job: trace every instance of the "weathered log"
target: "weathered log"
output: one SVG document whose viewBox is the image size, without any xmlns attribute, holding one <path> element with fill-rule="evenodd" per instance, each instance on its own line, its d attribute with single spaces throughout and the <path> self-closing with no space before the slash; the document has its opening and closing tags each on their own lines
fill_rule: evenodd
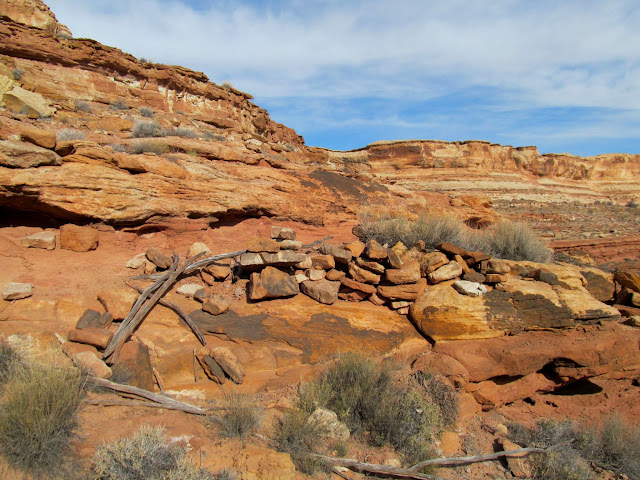
<svg viewBox="0 0 640 480">
<path fill-rule="evenodd" d="M 89 381 L 95 385 L 109 389 L 122 394 L 134 395 L 151 401 L 163 406 L 165 408 L 177 410 L 196 415 L 207 415 L 207 411 L 194 405 L 179 401 L 163 395 L 157 394 L 141 388 L 116 383 L 103 379 L 95 377 L 89 377 Z"/>
<path fill-rule="evenodd" d="M 199 328 L 180 307 L 168 301 L 163 299 L 159 299 L 158 302 L 159 304 L 168 308 L 174 311 L 190 328 L 201 344 L 204 346 L 206 345 L 206 341 L 204 336 L 202 332 Z M 140 293 L 143 293 L 143 290 L 139 287 L 127 283 L 128 286 L 134 289 Z"/>
<path fill-rule="evenodd" d="M 555 445 L 548 448 L 540 448 L 532 447 L 506 451 L 497 452 L 492 454 L 463 457 L 443 458 L 432 459 L 420 462 L 408 468 L 401 468 L 384 465 L 366 463 L 353 459 L 331 457 L 315 454 L 309 454 L 315 457 L 319 458 L 331 465 L 336 466 L 342 466 L 357 471 L 387 475 L 399 478 L 405 478 L 423 480 L 438 480 L 441 478 L 433 475 L 419 473 L 419 470 L 429 466 L 446 467 L 456 467 L 496 460 L 503 457 L 523 457 L 535 453 L 547 453 L 560 445 Z"/>
<path fill-rule="evenodd" d="M 152 367 L 153 374 L 161 394 L 165 394 L 165 386 L 160 374 L 155 367 Z"/>
<path fill-rule="evenodd" d="M 143 401 L 130 399 L 119 399 L 113 398 L 111 399 L 97 398 L 89 399 L 84 402 L 89 405 L 102 406 L 108 407 L 111 406 L 122 406 L 135 407 L 154 408 L 158 408 L 170 410 L 185 411 L 183 408 L 179 408 L 174 406 L 170 406 L 157 403 Z M 188 411 L 185 413 L 193 413 Z"/>
</svg>

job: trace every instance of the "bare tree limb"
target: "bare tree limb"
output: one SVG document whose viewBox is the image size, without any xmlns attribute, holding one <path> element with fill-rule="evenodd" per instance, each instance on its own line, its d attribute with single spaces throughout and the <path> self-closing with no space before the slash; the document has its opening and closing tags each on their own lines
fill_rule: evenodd
<svg viewBox="0 0 640 480">
<path fill-rule="evenodd" d="M 354 459 L 330 457 L 316 454 L 310 454 L 313 456 L 321 459 L 333 466 L 342 466 L 357 471 L 387 475 L 399 478 L 438 480 L 441 478 L 433 475 L 419 473 L 419 470 L 429 466 L 446 467 L 458 467 L 478 463 L 496 460 L 503 457 L 523 457 L 535 453 L 547 453 L 560 445 L 555 445 L 548 448 L 538 448 L 532 447 L 506 451 L 497 452 L 492 454 L 463 457 L 445 458 L 432 459 L 420 462 L 408 468 L 401 468 L 383 465 L 361 462 Z"/>
<path fill-rule="evenodd" d="M 166 396 L 157 394 L 153 392 L 133 386 L 120 384 L 96 377 L 89 377 L 89 381 L 95 385 L 109 389 L 119 393 L 137 396 L 149 400 L 169 409 L 179 410 L 188 413 L 198 415 L 208 415 L 207 411 L 197 406 L 180 401 L 174 399 Z"/>
<path fill-rule="evenodd" d="M 333 236 L 327 236 L 323 238 L 302 246 L 302 248 L 310 248 L 314 246 L 322 243 L 328 240 L 330 240 L 334 238 Z"/>
<path fill-rule="evenodd" d="M 161 394 L 163 395 L 165 394 L 165 390 L 164 383 L 159 372 L 158 371 L 155 367 L 152 367 L 153 374 Z"/>
<path fill-rule="evenodd" d="M 199 328 L 188 316 L 181 308 L 174 304 L 168 301 L 163 299 L 159 299 L 158 302 L 159 304 L 168 308 L 172 310 L 187 324 L 203 346 L 206 345 L 206 341 L 202 332 Z M 141 288 L 127 283 L 128 286 L 134 289 L 140 293 L 144 293 Z"/>
<path fill-rule="evenodd" d="M 178 408 L 173 406 L 150 402 L 128 399 L 122 399 L 112 398 L 108 399 L 100 398 L 93 398 L 85 401 L 86 404 L 100 406 L 129 406 L 134 407 L 157 408 L 172 410 L 185 411 L 181 408 Z"/>
<path fill-rule="evenodd" d="M 523 457 L 535 453 L 545 453 L 558 446 L 553 446 L 546 449 L 533 447 L 527 448 L 522 448 L 514 450 L 497 452 L 492 454 L 453 458 L 440 458 L 428 460 L 419 463 L 412 466 L 407 470 L 416 471 L 428 466 L 451 467 L 457 467 L 472 464 L 496 460 L 502 457 Z"/>
</svg>

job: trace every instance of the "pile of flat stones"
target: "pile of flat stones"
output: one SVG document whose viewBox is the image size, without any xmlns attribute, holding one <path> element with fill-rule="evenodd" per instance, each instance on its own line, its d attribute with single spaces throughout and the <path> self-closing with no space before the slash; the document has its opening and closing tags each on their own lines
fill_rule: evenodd
<svg viewBox="0 0 640 480">
<path fill-rule="evenodd" d="M 453 286 L 462 294 L 474 296 L 481 295 L 487 291 L 486 285 L 496 284 L 504 281 L 511 268 L 505 261 L 491 258 L 482 252 L 471 252 L 452 244 L 444 243 L 437 246 L 437 251 L 427 252 L 424 243 L 420 242 L 411 249 L 399 242 L 391 248 L 372 239 L 366 243 L 356 241 L 345 244 L 323 243 L 306 253 L 302 251 L 302 242 L 297 241 L 295 230 L 283 227 L 272 227 L 271 238 L 255 238 L 250 241 L 246 252 L 235 260 L 242 271 L 248 271 L 250 275 L 247 292 L 249 300 L 254 301 L 295 296 L 300 292 L 324 304 L 334 304 L 338 299 L 355 302 L 367 300 L 379 306 L 386 305 L 401 314 L 407 314 L 410 306 L 421 294 L 428 285 L 454 280 Z"/>
</svg>

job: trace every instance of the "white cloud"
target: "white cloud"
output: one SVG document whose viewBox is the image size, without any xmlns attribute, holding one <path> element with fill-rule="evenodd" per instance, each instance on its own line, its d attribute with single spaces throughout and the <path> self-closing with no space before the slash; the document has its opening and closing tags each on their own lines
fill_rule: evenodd
<svg viewBox="0 0 640 480">
<path fill-rule="evenodd" d="M 640 8 L 635 0 L 586 0 L 566 2 L 547 0 L 480 0 L 476 1 L 372 0 L 285 0 L 277 2 L 208 1 L 206 9 L 189 7 L 187 0 L 47 0 L 61 22 L 66 23 L 77 36 L 87 36 L 157 62 L 179 64 L 206 72 L 217 84 L 227 80 L 260 99 L 299 97 L 332 101 L 357 97 L 421 101 L 475 88 L 491 89 L 504 108 L 591 107 L 640 110 Z"/>
</svg>

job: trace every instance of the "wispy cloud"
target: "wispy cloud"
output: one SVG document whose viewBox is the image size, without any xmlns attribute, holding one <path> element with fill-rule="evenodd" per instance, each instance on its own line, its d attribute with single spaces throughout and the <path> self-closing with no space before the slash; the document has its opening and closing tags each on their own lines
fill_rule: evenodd
<svg viewBox="0 0 640 480">
<path fill-rule="evenodd" d="M 435 135 L 445 131 L 479 133 L 494 141 L 503 136 L 544 142 L 563 133 L 557 130 L 544 134 L 544 118 L 535 114 L 549 108 L 572 115 L 579 109 L 597 109 L 605 115 L 581 124 L 597 137 L 608 138 L 613 123 L 618 133 L 632 134 L 625 125 L 636 125 L 640 110 L 640 5 L 634 0 L 587 0 L 566 2 L 510 0 L 449 1 L 399 0 L 395 2 L 380 0 L 286 0 L 280 1 L 126 0 L 48 0 L 61 22 L 67 23 L 76 36 L 87 36 L 158 62 L 180 64 L 206 72 L 215 82 L 230 81 L 238 88 L 251 92 L 260 104 L 273 110 L 272 115 L 312 139 L 317 132 L 332 132 L 332 126 L 350 124 L 354 129 L 387 123 L 389 132 L 413 125 L 435 126 L 439 120 L 458 123 L 434 129 Z M 522 135 L 526 124 L 500 121 L 507 111 L 512 118 L 527 119 L 538 134 Z M 568 134 L 581 128 L 580 117 L 573 121 L 554 121 Z M 479 128 L 469 119 L 477 119 L 482 114 L 499 128 Z M 430 112 L 418 112 L 412 105 L 438 109 Z M 457 97 L 465 99 L 465 109 Z"/>
</svg>

